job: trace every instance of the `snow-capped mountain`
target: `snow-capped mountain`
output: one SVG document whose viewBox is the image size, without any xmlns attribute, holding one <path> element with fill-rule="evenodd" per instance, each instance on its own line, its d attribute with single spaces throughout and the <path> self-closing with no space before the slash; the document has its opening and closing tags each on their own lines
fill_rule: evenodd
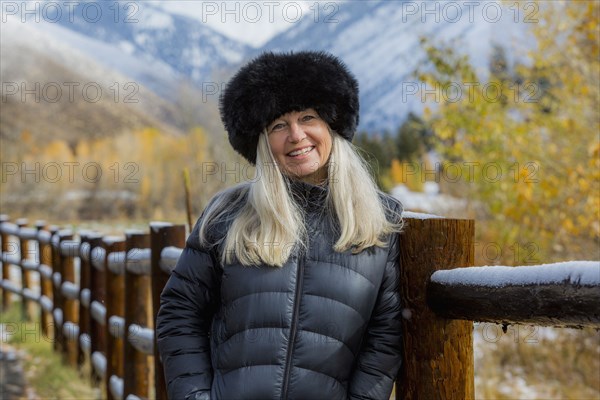
<svg viewBox="0 0 600 400">
<path fill-rule="evenodd" d="M 272 39 L 261 50 L 283 51 L 312 49 L 329 51 L 343 59 L 356 75 L 360 85 L 361 117 L 359 128 L 372 132 L 387 129 L 395 131 L 410 111 L 420 114 L 428 101 L 441 102 L 443 94 L 437 100 L 432 93 L 427 95 L 421 90 L 426 88 L 414 77 L 414 71 L 424 63 L 426 57 L 419 40 L 424 36 L 434 43 L 444 42 L 452 43 L 457 52 L 467 54 L 481 76 L 485 77 L 493 45 L 498 44 L 506 47 L 508 59 L 522 58 L 532 42 L 527 37 L 525 24 L 513 18 L 517 15 L 508 10 L 478 2 L 458 2 L 370 1 L 366 2 L 350 1 L 322 10 L 319 19 L 315 13 L 304 19 L 298 25 Z M 454 93 L 446 93 L 448 97 L 457 95 Z"/>
<path fill-rule="evenodd" d="M 156 95 L 154 91 L 114 69 L 109 68 L 65 42 L 64 36 L 77 36 L 62 28 L 63 35 L 49 35 L 47 30 L 36 29 L 36 25 L 9 18 L 2 24 L 0 48 L 0 76 L 2 83 L 2 103 L 0 109 L 0 138 L 13 140 L 24 130 L 31 132 L 37 138 L 43 140 L 54 138 L 75 142 L 77 138 L 110 136 L 154 125 L 165 132 L 179 133 L 184 124 L 176 107 L 171 103 Z"/>
<path fill-rule="evenodd" d="M 149 88 L 162 98 L 179 106 L 181 102 L 181 88 L 185 87 L 190 97 L 202 97 L 201 105 L 214 120 L 206 125 L 218 125 L 215 105 L 219 90 L 239 66 L 262 51 L 319 50 L 329 51 L 343 59 L 357 77 L 360 85 L 361 117 L 359 129 L 371 132 L 386 130 L 395 131 L 410 111 L 420 114 L 428 101 L 442 101 L 431 94 L 423 95 L 423 85 L 415 79 L 414 72 L 426 58 L 420 42 L 421 37 L 427 37 L 433 42 L 443 41 L 452 43 L 457 52 L 468 54 L 484 76 L 493 45 L 499 44 L 505 47 L 509 60 L 524 57 L 524 50 L 531 47 L 532 40 L 527 37 L 523 9 L 518 19 L 514 9 L 508 10 L 493 2 L 393 1 L 371 1 L 315 2 L 301 20 L 257 49 L 223 35 L 197 19 L 173 13 L 160 1 L 116 2 L 88 0 L 70 3 L 70 12 L 55 20 L 38 23 L 36 28 L 93 59 L 100 64 Z M 71 68 L 78 68 L 66 57 L 63 62 Z M 210 96 L 200 93 L 207 88 L 205 84 L 210 84 Z M 1 41 L 12 40 L 4 34 Z M 50 4 L 49 0 L 39 4 Z"/>
<path fill-rule="evenodd" d="M 167 99 L 176 100 L 177 93 L 173 88 L 175 82 L 191 80 L 201 89 L 204 82 L 212 82 L 214 72 L 227 65 L 239 63 L 250 49 L 249 46 L 228 38 L 194 19 L 169 12 L 159 7 L 159 2 L 148 1 L 128 2 L 93 1 L 75 2 L 68 16 L 64 15 L 53 24 L 45 24 L 48 31 L 60 36 L 76 48 L 88 54 L 107 66 L 121 72 L 151 88 Z"/>
</svg>

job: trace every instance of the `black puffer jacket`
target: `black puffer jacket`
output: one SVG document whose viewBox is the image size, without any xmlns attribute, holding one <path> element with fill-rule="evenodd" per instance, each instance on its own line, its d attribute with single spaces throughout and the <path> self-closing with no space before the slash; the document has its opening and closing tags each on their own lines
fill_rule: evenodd
<svg viewBox="0 0 600 400">
<path fill-rule="evenodd" d="M 388 400 L 400 363 L 401 343 L 398 250 L 398 235 L 392 235 L 386 248 L 375 247 L 354 255 L 350 252 L 338 253 L 331 248 L 336 239 L 329 220 L 322 215 L 326 189 L 296 181 L 292 186 L 292 190 L 305 209 L 309 244 L 307 251 L 295 251 L 282 268 L 265 266 L 245 267 L 239 264 L 221 265 L 218 248 L 204 249 L 199 244 L 197 223 L 163 292 L 157 322 L 158 345 L 164 367 L 170 399 L 375 399 Z M 381 198 L 399 213 L 400 203 L 383 194 Z M 222 226 L 217 231 L 227 231 Z"/>
</svg>

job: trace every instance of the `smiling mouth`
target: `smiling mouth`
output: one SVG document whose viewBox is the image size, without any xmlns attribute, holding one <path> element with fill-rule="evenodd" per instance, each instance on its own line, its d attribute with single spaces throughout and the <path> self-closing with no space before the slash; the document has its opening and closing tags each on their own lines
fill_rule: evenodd
<svg viewBox="0 0 600 400">
<path fill-rule="evenodd" d="M 305 148 L 293 151 L 287 154 L 287 156 L 293 157 L 297 157 L 308 153 L 314 149 L 316 147 L 314 146 L 310 146 Z"/>
</svg>

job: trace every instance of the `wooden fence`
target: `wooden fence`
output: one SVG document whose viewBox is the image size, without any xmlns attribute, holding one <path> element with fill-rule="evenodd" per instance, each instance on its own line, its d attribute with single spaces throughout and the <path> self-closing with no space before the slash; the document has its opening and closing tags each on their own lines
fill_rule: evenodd
<svg viewBox="0 0 600 400">
<path fill-rule="evenodd" d="M 13 294 L 21 295 L 24 318 L 35 319 L 33 313 L 39 309 L 42 333 L 52 338 L 55 349 L 63 355 L 65 363 L 80 368 L 88 358 L 91 363 L 91 378 L 104 386 L 107 399 L 166 399 L 166 390 L 153 329 L 161 292 L 185 244 L 186 226 L 151 222 L 148 232 L 126 231 L 123 237 L 104 236 L 88 231 L 79 232 L 76 239 L 73 232 L 39 222 L 30 228 L 24 218 L 11 223 L 4 214 L 0 219 L 2 274 L 2 309 L 10 308 Z M 600 262 L 583 262 L 533 267 L 472 267 L 474 260 L 474 221 L 405 213 L 405 229 L 401 238 L 401 288 L 403 300 L 404 356 L 397 384 L 397 399 L 474 399 L 473 321 L 487 321 L 505 324 L 523 323 L 539 325 L 600 328 Z M 10 278 L 15 273 L 20 276 L 20 284 Z M 34 273 L 40 284 L 33 286 Z"/>
</svg>

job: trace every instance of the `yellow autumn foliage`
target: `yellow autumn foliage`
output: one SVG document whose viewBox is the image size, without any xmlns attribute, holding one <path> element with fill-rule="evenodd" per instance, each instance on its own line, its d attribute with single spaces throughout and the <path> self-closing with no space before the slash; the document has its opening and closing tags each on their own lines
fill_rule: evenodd
<svg viewBox="0 0 600 400">
<path fill-rule="evenodd" d="M 546 260 L 570 258 L 597 259 L 600 239 L 600 100 L 600 69 L 598 29 L 600 2 L 541 2 L 537 4 L 539 23 L 529 26 L 538 46 L 529 56 L 531 62 L 514 66 L 512 73 L 518 77 L 521 89 L 518 96 L 514 96 L 515 81 L 493 72 L 483 81 L 465 58 L 457 57 L 451 49 L 424 40 L 432 68 L 425 68 L 419 77 L 431 87 L 442 87 L 452 82 L 465 86 L 476 81 L 482 87 L 490 83 L 507 95 L 500 101 L 492 101 L 484 91 L 476 90 L 455 102 L 442 102 L 428 117 L 438 139 L 438 150 L 446 160 L 475 165 L 474 177 L 457 185 L 456 192 L 467 196 L 480 210 L 479 236 L 508 245 L 514 243 L 535 243 L 539 249 L 539 257 Z"/>
<path fill-rule="evenodd" d="M 70 218 L 75 219 L 84 218 L 99 219 L 124 217 L 145 219 L 156 218 L 180 218 L 185 215 L 184 189 L 181 172 L 185 167 L 192 170 L 192 195 L 194 212 L 198 214 L 212 193 L 221 188 L 218 181 L 207 188 L 197 172 L 205 162 L 215 162 L 210 157 L 208 136 L 202 128 L 194 128 L 186 135 L 166 134 L 154 128 L 145 128 L 137 131 L 110 137 L 84 138 L 75 143 L 68 143 L 63 140 L 53 140 L 47 143 L 33 143 L 29 132 L 23 131 L 20 136 L 21 141 L 29 145 L 19 154 L 1 153 L 7 165 L 2 191 L 11 195 L 3 198 L 3 204 L 9 204 L 8 212 L 15 213 L 17 208 L 29 213 L 33 210 L 49 212 L 56 219 Z M 47 200 L 49 195 L 53 200 L 50 205 Z M 36 217 L 49 218 L 45 214 Z"/>
</svg>

